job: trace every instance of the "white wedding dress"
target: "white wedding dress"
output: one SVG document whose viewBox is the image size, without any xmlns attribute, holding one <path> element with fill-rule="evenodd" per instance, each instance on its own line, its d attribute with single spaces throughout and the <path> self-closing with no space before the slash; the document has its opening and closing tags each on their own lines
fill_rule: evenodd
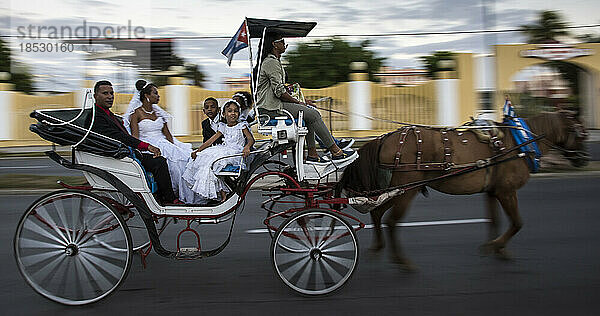
<svg viewBox="0 0 600 316">
<path fill-rule="evenodd" d="M 194 194 L 183 181 L 182 174 L 185 169 L 188 162 L 191 158 L 192 146 L 188 143 L 183 143 L 173 138 L 174 143 L 171 143 L 161 131 L 166 121 L 159 116 L 156 120 L 146 119 L 141 120 L 138 124 L 139 128 L 139 139 L 152 145 L 160 149 L 162 156 L 166 158 L 174 192 L 178 194 L 178 198 L 185 203 L 193 203 L 197 202 L 195 199 Z"/>
<path fill-rule="evenodd" d="M 189 162 L 183 174 L 183 178 L 194 192 L 206 199 L 219 199 L 218 192 L 222 190 L 228 192 L 230 191 L 226 184 L 214 174 L 229 164 L 243 168 L 243 158 L 240 156 L 220 160 L 212 165 L 217 159 L 222 157 L 241 153 L 246 143 L 246 139 L 243 133 L 243 129 L 248 128 L 247 124 L 243 122 L 231 127 L 223 123 L 219 123 L 218 130 L 225 136 L 222 144 L 211 146 L 198 153 L 196 159 Z"/>
</svg>

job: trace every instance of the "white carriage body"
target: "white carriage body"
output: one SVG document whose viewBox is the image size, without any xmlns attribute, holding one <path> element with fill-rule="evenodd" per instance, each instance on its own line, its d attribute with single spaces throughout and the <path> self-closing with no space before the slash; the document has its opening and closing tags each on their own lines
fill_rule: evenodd
<svg viewBox="0 0 600 316">
<path fill-rule="evenodd" d="M 139 193 L 145 201 L 152 212 L 158 215 L 181 216 L 202 216 L 207 218 L 200 221 L 210 223 L 216 223 L 224 221 L 230 218 L 230 216 L 222 216 L 238 204 L 239 196 L 237 193 L 232 194 L 225 202 L 215 206 L 200 206 L 178 205 L 163 206 L 158 203 L 151 192 L 145 177 L 143 168 L 135 161 L 128 157 L 117 159 L 103 156 L 81 151 L 76 151 L 75 156 L 78 164 L 92 166 L 107 171 L 113 175 L 136 193 Z M 116 190 L 113 186 L 101 178 L 91 173 L 83 171 L 83 173 L 89 183 L 94 189 L 107 190 Z"/>
</svg>

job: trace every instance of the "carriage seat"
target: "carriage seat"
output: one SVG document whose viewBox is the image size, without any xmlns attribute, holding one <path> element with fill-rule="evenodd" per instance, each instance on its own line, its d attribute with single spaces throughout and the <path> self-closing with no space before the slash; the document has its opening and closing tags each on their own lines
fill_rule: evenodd
<svg viewBox="0 0 600 316">
<path fill-rule="evenodd" d="M 68 146 L 77 144 L 87 132 L 92 112 L 91 109 L 87 109 L 78 117 L 80 113 L 81 109 L 53 109 L 51 110 L 36 110 L 31 113 L 30 117 L 34 118 L 39 122 L 30 126 L 30 130 L 46 140 L 64 146 Z M 129 147 L 119 141 L 91 131 L 83 143 L 80 144 L 77 149 L 104 156 L 120 159 L 130 155 Z M 65 123 L 70 121 L 77 117 L 73 122 Z"/>
<path fill-rule="evenodd" d="M 38 120 L 38 123 L 30 125 L 30 130 L 46 140 L 63 146 L 67 146 L 77 144 L 86 133 L 89 126 L 91 115 L 91 109 L 87 109 L 78 117 L 81 111 L 80 109 L 59 109 L 55 110 L 37 110 L 32 112 L 30 116 Z M 84 142 L 79 145 L 76 150 L 102 156 L 118 159 L 119 163 L 109 159 L 106 163 L 108 165 L 120 166 L 122 161 L 127 157 L 139 165 L 140 173 L 143 174 L 150 192 L 154 193 L 157 189 L 157 185 L 152 174 L 146 171 L 132 149 L 119 141 L 103 135 L 91 131 Z M 90 155 L 83 155 L 80 154 L 76 156 L 86 162 Z M 90 164 L 95 166 L 93 162 L 100 162 L 102 159 L 93 158 Z M 120 167 L 116 167 L 117 172 Z M 89 177 L 87 181 L 91 183 Z"/>
</svg>

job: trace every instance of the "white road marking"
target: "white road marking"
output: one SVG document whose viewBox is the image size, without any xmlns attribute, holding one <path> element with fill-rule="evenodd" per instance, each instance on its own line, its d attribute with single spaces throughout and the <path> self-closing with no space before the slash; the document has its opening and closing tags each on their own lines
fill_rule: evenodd
<svg viewBox="0 0 600 316">
<path fill-rule="evenodd" d="M 468 219 L 452 220 L 430 221 L 409 222 L 401 223 L 396 224 L 397 227 L 411 227 L 428 226 L 449 225 L 466 224 L 485 223 L 490 222 L 490 219 L 481 218 L 479 219 Z M 251 234 L 268 233 L 268 229 L 264 228 L 265 229 L 255 229 L 247 230 L 246 233 Z M 375 226 L 372 224 L 365 225 L 365 229 L 371 229 Z M 356 224 L 353 228 L 359 228 Z M 387 225 L 383 224 L 382 227 L 387 227 Z"/>
<path fill-rule="evenodd" d="M 49 168 L 49 166 L 11 166 L 7 167 L 0 167 L 0 169 L 42 169 Z"/>
</svg>

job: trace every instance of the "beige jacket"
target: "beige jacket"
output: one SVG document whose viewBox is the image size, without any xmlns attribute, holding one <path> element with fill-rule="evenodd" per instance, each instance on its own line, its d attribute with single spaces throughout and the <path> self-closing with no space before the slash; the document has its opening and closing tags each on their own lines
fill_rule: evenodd
<svg viewBox="0 0 600 316">
<path fill-rule="evenodd" d="M 284 82 L 285 84 L 285 72 L 279 60 L 273 54 L 269 54 L 262 63 L 258 79 L 257 92 L 257 107 L 263 109 L 274 111 L 278 111 L 282 109 L 282 102 L 279 98 L 285 91 L 286 93 Z"/>
</svg>

